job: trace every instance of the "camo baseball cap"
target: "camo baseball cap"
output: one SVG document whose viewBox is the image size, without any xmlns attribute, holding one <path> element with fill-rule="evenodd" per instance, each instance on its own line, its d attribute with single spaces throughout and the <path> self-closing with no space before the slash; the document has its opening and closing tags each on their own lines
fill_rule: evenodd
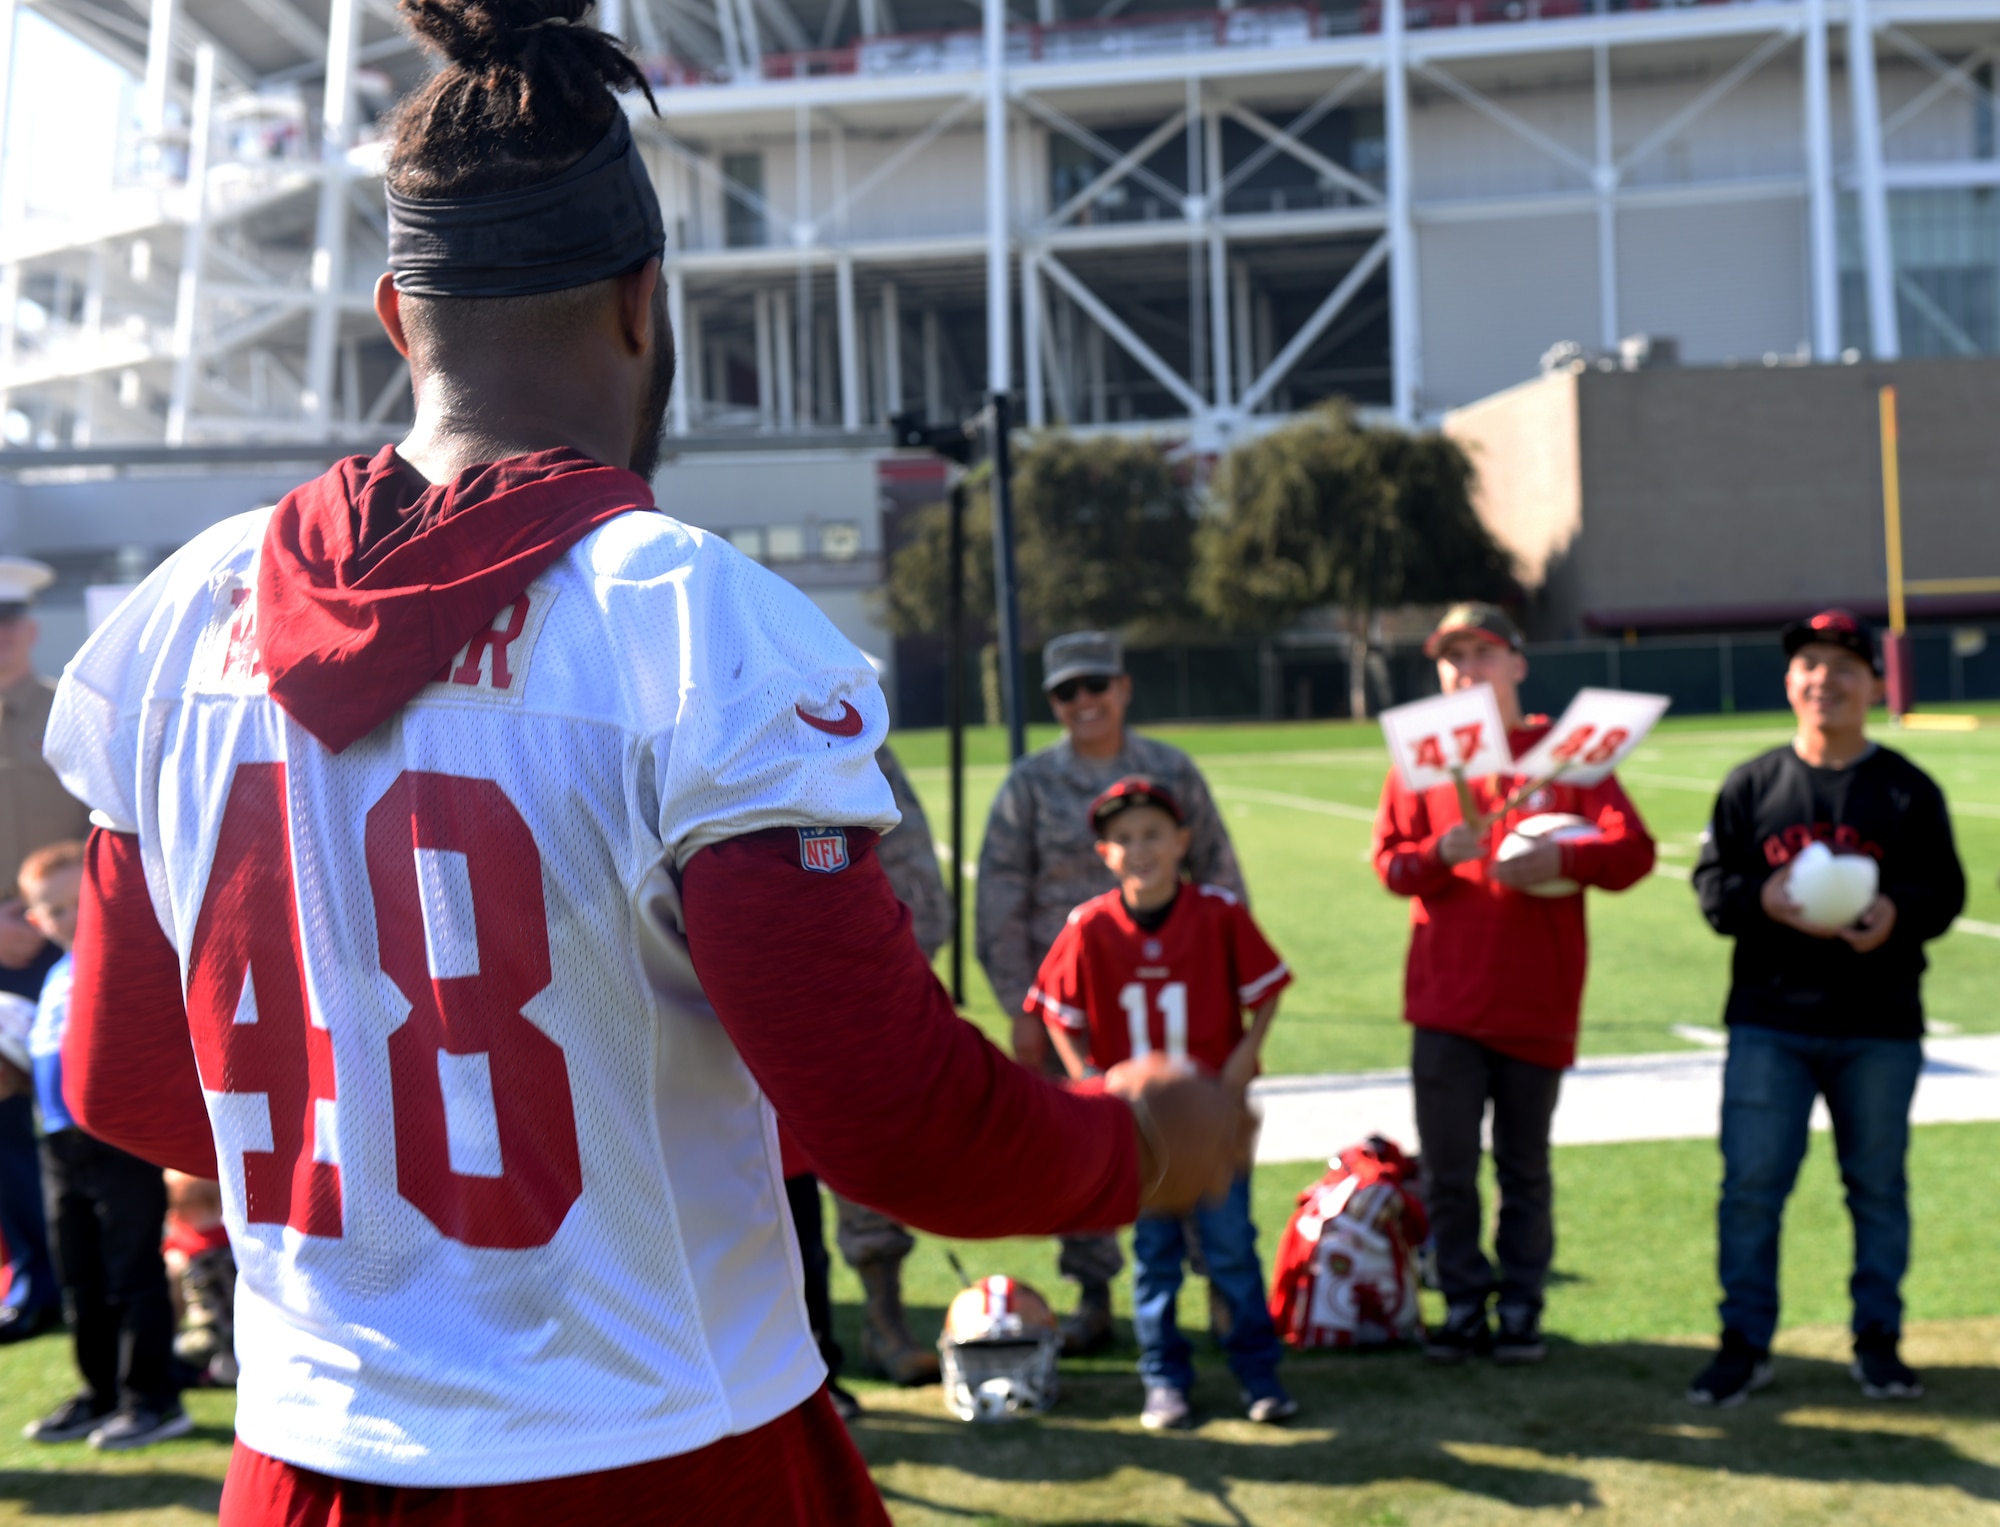
<svg viewBox="0 0 2000 1527">
<path fill-rule="evenodd" d="M 1806 645 L 1822 643 L 1842 648 L 1861 658 L 1878 676 L 1882 671 L 1874 643 L 1865 626 L 1849 611 L 1831 609 L 1787 625 L 1782 632 L 1783 649 L 1788 660 Z"/>
<path fill-rule="evenodd" d="M 1043 651 L 1044 669 L 1043 688 L 1046 693 L 1069 679 L 1085 677 L 1111 677 L 1124 673 L 1122 644 L 1115 634 L 1102 631 L 1078 631 L 1057 636 L 1047 642 Z"/>
<path fill-rule="evenodd" d="M 1524 643 L 1519 629 L 1511 618 L 1497 606 L 1483 601 L 1468 601 L 1453 605 L 1440 620 L 1426 641 L 1423 649 L 1426 657 L 1435 659 L 1447 638 L 1460 633 L 1470 633 L 1515 652 L 1522 651 Z"/>
</svg>

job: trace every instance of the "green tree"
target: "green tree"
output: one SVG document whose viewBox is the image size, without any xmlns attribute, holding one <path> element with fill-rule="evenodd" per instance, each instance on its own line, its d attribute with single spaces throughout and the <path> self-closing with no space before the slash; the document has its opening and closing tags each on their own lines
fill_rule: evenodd
<svg viewBox="0 0 2000 1527">
<path fill-rule="evenodd" d="M 1334 403 L 1233 450 L 1213 482 L 1213 508 L 1198 529 L 1193 591 L 1202 608 L 1228 625 L 1248 631 L 1273 632 L 1312 608 L 1332 604 L 1341 608 L 1351 640 L 1350 691 L 1354 714 L 1367 713 L 1366 670 L 1370 622 L 1376 613 L 1408 603 L 1504 597 L 1515 590 L 1509 559 L 1480 522 L 1471 504 L 1472 466 L 1458 446 L 1441 435 L 1361 425 L 1346 405 Z"/>
<path fill-rule="evenodd" d="M 1170 629 L 1194 612 L 1188 591 L 1193 562 L 1193 522 L 1186 489 L 1161 451 L 1148 441 L 1054 435 L 1017 454 L 1014 478 L 1016 561 L 1023 626 L 1044 635 L 1085 627 L 1120 629 L 1143 640 L 1148 631 Z M 892 559 L 882 600 L 888 624 L 897 635 L 936 634 L 945 628 L 948 561 L 948 507 L 942 504 L 918 512 L 908 542 Z M 988 631 L 993 623 L 993 564 L 990 477 L 982 466 L 967 481 L 965 592 L 969 622 Z"/>
</svg>

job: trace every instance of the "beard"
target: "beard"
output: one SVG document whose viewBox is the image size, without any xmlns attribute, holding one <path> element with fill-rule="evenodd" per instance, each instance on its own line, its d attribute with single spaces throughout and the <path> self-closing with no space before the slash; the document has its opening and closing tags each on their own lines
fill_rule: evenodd
<svg viewBox="0 0 2000 1527">
<path fill-rule="evenodd" d="M 664 451 L 665 418 L 676 373 L 675 338 L 669 320 L 664 287 L 656 286 L 652 308 L 654 351 L 653 370 L 639 412 L 637 441 L 629 468 L 632 472 L 650 482 L 658 468 Z"/>
</svg>

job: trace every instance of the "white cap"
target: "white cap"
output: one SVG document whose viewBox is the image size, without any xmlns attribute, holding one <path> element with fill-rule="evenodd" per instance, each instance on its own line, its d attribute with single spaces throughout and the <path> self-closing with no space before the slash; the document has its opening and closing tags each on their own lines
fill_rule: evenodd
<svg viewBox="0 0 2000 1527">
<path fill-rule="evenodd" d="M 56 577 L 54 570 L 40 561 L 20 557 L 0 556 L 0 613 L 19 614 L 32 602 L 35 596 L 50 585 Z"/>
</svg>

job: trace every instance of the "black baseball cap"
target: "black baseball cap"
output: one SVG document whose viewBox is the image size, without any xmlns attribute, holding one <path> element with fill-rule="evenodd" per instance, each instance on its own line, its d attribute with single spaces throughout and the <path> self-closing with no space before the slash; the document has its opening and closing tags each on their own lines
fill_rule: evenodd
<svg viewBox="0 0 2000 1527">
<path fill-rule="evenodd" d="M 1518 627 L 1505 612 L 1493 604 L 1482 601 L 1468 601 L 1453 605 L 1440 620 L 1426 641 L 1423 649 L 1426 657 L 1435 659 L 1446 641 L 1454 635 L 1468 633 L 1517 653 L 1522 651 L 1524 643 Z"/>
<path fill-rule="evenodd" d="M 1134 775 L 1121 778 L 1100 794 L 1091 804 L 1091 822 L 1097 836 L 1102 837 L 1111 821 L 1124 812 L 1141 807 L 1155 807 L 1167 813 L 1178 827 L 1185 825 L 1184 813 L 1175 797 L 1163 786 L 1143 776 Z"/>
<path fill-rule="evenodd" d="M 1845 610 L 1829 609 L 1809 618 L 1792 622 L 1783 628 L 1782 637 L 1783 650 L 1788 660 L 1806 645 L 1821 643 L 1840 647 L 1861 658 L 1875 674 L 1880 675 L 1881 667 L 1874 643 L 1865 626 L 1853 615 Z"/>
</svg>

